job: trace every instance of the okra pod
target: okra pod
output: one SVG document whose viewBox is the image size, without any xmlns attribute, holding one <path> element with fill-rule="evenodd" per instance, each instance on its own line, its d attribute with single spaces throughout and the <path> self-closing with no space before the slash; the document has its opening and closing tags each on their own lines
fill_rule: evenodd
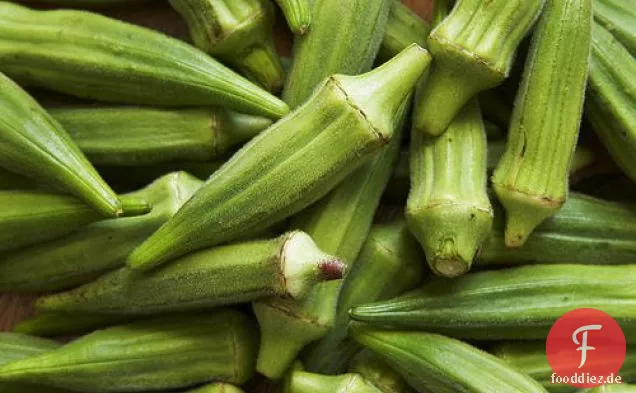
<svg viewBox="0 0 636 393">
<path fill-rule="evenodd" d="M 285 79 L 282 66 L 274 45 L 273 34 L 273 6 L 269 0 L 170 0 L 170 4 L 178 11 L 185 20 L 189 28 L 190 35 L 196 47 L 231 66 L 252 81 L 262 86 L 270 92 L 276 92 L 281 89 Z"/>
<path fill-rule="evenodd" d="M 616 39 L 610 32 L 597 23 L 593 23 L 592 52 L 590 63 L 589 89 L 585 108 L 587 117 L 595 131 L 613 158 L 626 175 L 636 181 L 636 157 L 633 153 L 636 148 L 636 109 L 633 104 L 636 100 L 636 59 Z"/>
<path fill-rule="evenodd" d="M 544 386 L 544 388 L 552 393 L 569 393 L 578 392 L 579 390 L 573 386 L 562 383 L 553 383 L 552 380 L 553 371 L 546 357 L 546 346 L 544 342 L 504 342 L 497 345 L 489 351 L 500 358 L 505 362 L 519 371 L 530 376 Z M 633 379 L 636 375 L 636 346 L 627 346 L 627 356 L 619 374 L 623 381 Z M 597 367 L 602 367 L 602 364 L 598 364 L 599 360 L 590 358 L 591 367 L 597 363 Z"/>
<path fill-rule="evenodd" d="M 8 253 L 0 257 L 0 292 L 41 292 L 65 289 L 88 282 L 111 270 L 116 269 L 123 265 L 128 254 L 148 237 L 181 207 L 198 188 L 202 182 L 185 173 L 181 172 L 167 175 L 157 180 L 143 189 L 127 195 L 131 197 L 145 199 L 154 207 L 150 213 L 139 217 L 121 218 L 99 221 L 61 238 L 38 244 Z"/>
<path fill-rule="evenodd" d="M 36 11 L 8 2 L 1 2 L 0 7 L 0 70 L 18 81 L 85 98 L 118 103 L 171 106 L 224 106 L 240 112 L 279 118 L 288 113 L 288 107 L 280 100 L 192 46 L 152 30 L 89 12 L 69 10 Z"/>
<path fill-rule="evenodd" d="M 195 310 L 245 302 L 268 296 L 278 296 L 301 300 L 317 282 L 340 278 L 344 268 L 342 262 L 320 250 L 306 232 L 294 231 L 273 239 L 245 242 L 222 246 L 196 252 L 175 260 L 171 264 L 143 275 L 124 267 L 104 276 L 96 281 L 70 291 L 41 298 L 37 301 L 37 307 L 40 311 L 49 312 L 91 313 L 143 315 Z"/>
<path fill-rule="evenodd" d="M 593 6 L 594 19 L 609 31 L 623 44 L 633 56 L 636 56 L 636 10 L 627 3 L 620 0 L 592 0 Z"/>
<path fill-rule="evenodd" d="M 361 344 L 369 348 L 397 370 L 418 392 L 452 393 L 461 392 L 483 393 L 502 392 L 547 393 L 541 385 L 528 376 L 507 365 L 501 360 L 494 356 L 461 341 L 435 334 L 421 332 L 401 331 L 389 331 L 361 324 L 353 324 L 351 331 L 352 337 Z"/>
<path fill-rule="evenodd" d="M 345 371 L 350 360 L 360 348 L 355 343 L 347 340 L 347 332 L 350 321 L 347 311 L 352 307 L 367 303 L 391 298 L 416 287 L 422 279 L 424 260 L 416 240 L 409 231 L 403 216 L 385 223 L 373 225 L 359 256 L 346 277 L 338 296 L 336 317 L 333 326 L 327 335 L 310 348 L 304 356 L 305 366 L 310 371 L 325 374 L 337 374 Z"/>
<path fill-rule="evenodd" d="M 50 110 L 51 115 L 62 124 L 73 140 L 93 164 L 101 166 L 144 166 L 181 160 L 196 161 L 210 161 L 221 156 L 233 146 L 247 141 L 272 124 L 272 120 L 262 117 L 245 115 L 219 108 L 167 110 L 153 109 L 137 107 L 104 107 L 102 108 L 60 108 Z"/>
<path fill-rule="evenodd" d="M 409 386 L 399 374 L 377 355 L 368 349 L 363 349 L 351 360 L 349 371 L 353 373 L 357 373 L 375 386 L 383 393 L 412 393 L 413 389 Z"/>
<path fill-rule="evenodd" d="M 546 339 L 549 330 L 556 320 L 568 311 L 578 308 L 597 308 L 611 315 L 621 326 L 629 343 L 636 339 L 636 290 L 631 283 L 636 277 L 636 265 L 607 266 L 562 264 L 564 265 L 534 265 L 468 274 L 451 281 L 440 278 L 431 280 L 418 289 L 395 299 L 354 308 L 349 312 L 353 319 L 379 325 L 413 329 L 420 328 L 432 332 L 464 339 L 493 340 L 522 339 Z M 532 313 L 525 307 L 519 307 L 520 304 L 532 304 Z"/>
<path fill-rule="evenodd" d="M 284 15 L 288 25 L 293 33 L 296 35 L 304 35 L 308 30 L 312 21 L 312 0 L 276 0 Z"/>
<path fill-rule="evenodd" d="M 16 190 L 18 189 L 23 190 L 36 188 L 36 183 L 31 179 L 25 176 L 14 173 L 7 170 L 3 168 L 0 168 L 0 190 Z"/>
<path fill-rule="evenodd" d="M 514 107 L 505 152 L 494 172 L 492 184 L 498 198 L 506 210 L 506 230 L 505 239 L 507 247 L 521 247 L 539 224 L 559 210 L 567 198 L 568 186 L 568 174 L 577 140 L 581 121 L 588 70 L 590 51 L 592 12 L 591 0 L 552 0 L 548 2 L 534 33 L 521 84 Z"/>
<path fill-rule="evenodd" d="M 213 380 L 243 384 L 254 372 L 253 361 L 257 345 L 253 323 L 244 314 L 228 309 L 218 309 L 201 315 L 159 317 L 155 319 L 127 324 L 101 330 L 82 337 L 58 349 L 11 363 L 0 368 L 0 381 L 15 382 L 35 382 L 80 391 L 97 392 L 130 392 L 181 388 Z"/>
<path fill-rule="evenodd" d="M 233 385 L 225 383 L 214 383 L 209 385 L 207 385 L 193 390 L 189 390 L 185 393 L 245 393 L 241 389 Z"/>
<path fill-rule="evenodd" d="M 512 249 L 505 246 L 503 211 L 501 207 L 496 205 L 495 222 L 491 234 L 479 254 L 476 262 L 478 266 L 529 264 L 529 263 L 544 264 L 573 263 L 578 264 L 617 265 L 633 263 L 636 250 L 636 208 L 630 205 L 602 200 L 576 193 L 572 193 L 563 207 L 552 217 L 537 227 L 533 234 L 522 247 Z"/>
<path fill-rule="evenodd" d="M 305 35 L 296 37 L 293 48 L 293 62 L 283 92 L 283 100 L 292 108 L 300 107 L 311 96 L 313 91 L 327 78 L 332 74 L 355 75 L 369 71 L 379 50 L 387 24 L 390 5 L 390 0 L 350 0 L 346 2 L 339 0 L 312 0 L 312 28 Z"/>
<path fill-rule="evenodd" d="M 19 0 L 18 3 L 33 4 L 47 4 L 59 6 L 72 7 L 102 8 L 117 6 L 125 6 L 136 5 L 149 2 L 151 0 Z"/>
<path fill-rule="evenodd" d="M 146 270 L 189 252 L 238 238 L 243 234 L 261 230 L 301 210 L 324 196 L 349 174 L 373 157 L 391 138 L 399 116 L 399 110 L 431 60 L 426 50 L 413 45 L 390 61 L 366 74 L 358 76 L 335 75 L 327 79 L 305 104 L 246 144 L 216 172 L 184 207 L 149 239 L 131 254 L 127 262 L 133 269 Z"/>
<path fill-rule="evenodd" d="M 6 76 L 0 73 L 0 147 L 0 166 L 18 174 L 24 175 L 71 193 L 88 204 L 105 216 L 115 217 L 122 213 L 122 206 L 117 196 L 103 180 L 58 122 L 53 119 L 31 96 Z M 4 3 L 0 3 L 0 21 Z"/>
<path fill-rule="evenodd" d="M 426 48 L 426 38 L 429 34 L 431 28 L 429 24 L 421 18 L 415 12 L 398 0 L 390 0 L 390 9 L 386 29 L 378 54 L 378 58 L 382 60 L 387 60 L 396 55 L 410 45 L 415 43 L 422 47 Z"/>
<path fill-rule="evenodd" d="M 619 384 L 614 384 L 608 385 L 608 384 L 584 391 L 586 393 L 636 393 L 636 385 L 630 384 L 626 384 L 623 383 Z"/>
<path fill-rule="evenodd" d="M 493 0 L 486 4 L 481 0 L 459 0 L 448 17 L 432 30 L 428 38 L 427 46 L 430 50 L 434 60 L 430 73 L 419 94 L 416 104 L 413 121 L 415 132 L 435 136 L 445 132 L 452 120 L 465 104 L 479 92 L 492 88 L 502 83 L 509 74 L 518 45 L 534 25 L 545 4 L 545 0 Z"/>
<path fill-rule="evenodd" d="M 425 252 L 427 261 L 431 269 L 438 275 L 453 277 L 466 273 L 471 267 L 475 255 L 490 233 L 494 214 L 487 192 L 487 152 L 485 128 L 477 101 L 473 100 L 462 109 L 443 135 L 432 139 L 417 131 L 412 132 L 410 159 L 411 169 L 411 188 L 407 202 L 406 216 L 409 227 L 417 238 Z"/>
<path fill-rule="evenodd" d="M 18 333 L 43 337 L 70 336 L 89 333 L 89 332 L 106 327 L 126 323 L 132 321 L 134 317 L 123 315 L 90 314 L 60 313 L 38 313 L 37 315 L 23 320 L 17 323 L 13 328 L 13 332 Z"/>
<path fill-rule="evenodd" d="M 284 389 L 284 393 L 384 393 L 358 374 L 351 373 L 335 376 L 327 376 L 308 372 L 300 370 L 293 370 L 288 389 Z"/>
<path fill-rule="evenodd" d="M 40 242 L 61 237 L 87 224 L 104 219 L 102 215 L 75 197 L 35 190 L 31 191 L 17 190 L 15 191 L 0 191 L 0 244 L 0 251 L 12 250 Z M 136 216 L 148 213 L 152 209 L 146 200 L 136 197 L 122 197 L 122 214 L 128 216 Z"/>
</svg>

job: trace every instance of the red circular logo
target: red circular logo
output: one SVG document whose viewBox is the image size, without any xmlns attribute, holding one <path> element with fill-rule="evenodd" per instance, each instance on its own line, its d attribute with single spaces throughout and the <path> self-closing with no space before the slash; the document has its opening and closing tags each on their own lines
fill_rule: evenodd
<svg viewBox="0 0 636 393">
<path fill-rule="evenodd" d="M 552 383 L 569 385 L 582 388 L 589 388 L 607 384 L 623 382 L 618 374 L 625 360 L 626 352 L 626 342 L 624 334 L 620 326 L 611 316 L 604 312 L 593 308 L 581 308 L 568 312 L 556 321 L 549 332 L 546 345 L 546 353 L 548 361 L 553 371 Z"/>
</svg>

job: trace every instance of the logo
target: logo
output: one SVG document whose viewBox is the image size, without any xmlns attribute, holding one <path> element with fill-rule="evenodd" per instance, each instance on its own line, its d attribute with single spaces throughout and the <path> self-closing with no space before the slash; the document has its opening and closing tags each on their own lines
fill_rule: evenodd
<svg viewBox="0 0 636 393">
<path fill-rule="evenodd" d="M 626 354 L 626 341 L 620 325 L 608 314 L 600 310 L 589 308 L 584 308 L 570 311 L 557 320 L 550 330 L 546 344 L 546 353 L 548 361 L 553 371 L 552 378 L 552 383 L 566 384 L 581 388 L 589 388 L 612 383 L 622 383 L 619 372 L 624 362 Z"/>
</svg>

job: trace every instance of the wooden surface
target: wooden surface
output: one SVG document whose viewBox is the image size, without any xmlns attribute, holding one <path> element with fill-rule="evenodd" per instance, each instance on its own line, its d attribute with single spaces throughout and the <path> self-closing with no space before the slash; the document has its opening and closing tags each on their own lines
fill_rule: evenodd
<svg viewBox="0 0 636 393">
<path fill-rule="evenodd" d="M 187 40 L 187 30 L 185 25 L 168 4 L 162 2 L 160 6 L 153 4 L 152 10 L 144 7 L 103 12 L 110 16 L 146 26 L 166 33 Z M 35 296 L 0 295 L 0 331 L 9 331 L 15 323 L 31 315 L 33 311 L 32 306 Z M 288 54 L 291 43 L 291 39 L 282 20 L 280 13 L 277 18 L 276 34 L 278 39 L 278 45 L 281 53 Z M 404 0 L 402 1 L 424 18 L 430 19 L 432 8 L 432 0 Z"/>
</svg>

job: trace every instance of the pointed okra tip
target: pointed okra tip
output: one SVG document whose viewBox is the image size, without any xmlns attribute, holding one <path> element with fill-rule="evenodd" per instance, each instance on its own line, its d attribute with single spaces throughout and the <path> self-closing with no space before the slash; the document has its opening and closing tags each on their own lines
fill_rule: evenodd
<svg viewBox="0 0 636 393">
<path fill-rule="evenodd" d="M 320 282 L 333 280 L 341 278 L 345 272 L 346 264 L 338 258 L 327 254 L 320 250 L 310 236 L 304 232 L 300 231 L 295 231 L 286 235 L 286 239 L 283 244 L 281 251 L 280 266 L 282 281 L 288 295 L 294 299 L 303 299 L 316 284 Z"/>
<path fill-rule="evenodd" d="M 555 214 L 565 202 L 528 194 L 503 186 L 493 183 L 493 187 L 498 198 L 505 210 L 506 217 L 505 238 L 505 243 L 507 247 L 512 248 L 522 247 L 535 229 L 544 221 Z"/>
</svg>

